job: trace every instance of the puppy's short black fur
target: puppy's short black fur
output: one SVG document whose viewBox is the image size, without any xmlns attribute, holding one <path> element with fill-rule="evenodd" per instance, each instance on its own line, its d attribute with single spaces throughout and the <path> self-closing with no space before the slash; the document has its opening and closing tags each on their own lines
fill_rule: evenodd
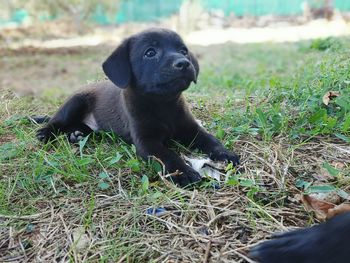
<svg viewBox="0 0 350 263">
<path fill-rule="evenodd" d="M 103 69 L 109 80 L 89 85 L 68 99 L 44 128 L 40 129 L 37 134 L 38 139 L 45 142 L 51 139 L 58 133 L 66 133 L 72 142 L 79 140 L 83 136 L 93 131 L 113 131 L 122 137 L 126 141 L 135 145 L 138 155 L 145 159 L 154 156 L 160 159 L 168 172 L 180 171 L 181 175 L 172 177 L 173 181 L 182 186 L 201 181 L 200 175 L 190 167 L 176 154 L 165 146 L 171 140 L 175 140 L 187 146 L 197 148 L 208 155 L 212 160 L 233 162 L 236 166 L 239 161 L 237 155 L 225 149 L 221 143 L 197 124 L 186 104 L 181 93 L 189 87 L 192 81 L 196 83 L 199 70 L 199 66 L 197 60 L 187 48 L 182 39 L 174 32 L 163 29 L 151 29 L 132 36 L 124 41 L 107 59 L 103 64 Z"/>
<path fill-rule="evenodd" d="M 349 248 L 350 240 L 350 213 L 337 216 L 325 223 L 315 226 L 289 232 L 276 236 L 275 239 L 264 242 L 252 249 L 250 256 L 262 263 L 345 263 L 350 262 L 350 252 Z"/>
</svg>

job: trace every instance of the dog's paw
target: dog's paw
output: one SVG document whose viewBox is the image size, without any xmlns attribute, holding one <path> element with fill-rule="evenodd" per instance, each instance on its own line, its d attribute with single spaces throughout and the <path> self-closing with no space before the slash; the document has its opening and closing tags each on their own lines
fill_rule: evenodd
<svg viewBox="0 0 350 263">
<path fill-rule="evenodd" d="M 69 142 L 72 143 L 77 143 L 84 138 L 84 133 L 80 131 L 77 130 L 77 131 L 72 132 L 67 134 Z"/>
<path fill-rule="evenodd" d="M 214 161 L 217 161 L 230 162 L 235 166 L 239 165 L 240 161 L 239 160 L 239 156 L 232 152 L 225 150 L 216 150 L 212 152 L 209 157 Z"/>
<path fill-rule="evenodd" d="M 46 143 L 50 140 L 54 139 L 55 138 L 55 134 L 53 130 L 49 127 L 45 127 L 38 130 L 37 129 L 36 138 L 40 141 Z"/>
<path fill-rule="evenodd" d="M 170 178 L 173 182 L 181 187 L 190 186 L 188 185 L 193 185 L 200 182 L 202 179 L 202 178 L 199 173 L 190 167 L 186 168 L 181 170 L 180 173 L 182 174 L 174 175 Z"/>
</svg>

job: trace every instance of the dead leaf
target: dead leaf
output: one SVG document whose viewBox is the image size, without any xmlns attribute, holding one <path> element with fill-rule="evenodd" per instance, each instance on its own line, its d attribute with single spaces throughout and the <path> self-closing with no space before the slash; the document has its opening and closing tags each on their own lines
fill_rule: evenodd
<svg viewBox="0 0 350 263">
<path fill-rule="evenodd" d="M 339 205 L 334 207 L 334 208 L 329 209 L 327 215 L 327 219 L 329 219 L 337 215 L 344 214 L 342 213 L 350 212 L 350 203 L 343 203 Z"/>
<path fill-rule="evenodd" d="M 341 169 L 340 170 L 344 168 L 345 167 L 345 163 L 337 161 L 333 161 L 332 160 L 331 165 L 337 169 Z"/>
<path fill-rule="evenodd" d="M 315 212 L 316 218 L 323 221 L 324 220 L 328 217 L 327 216 L 328 210 L 333 208 L 336 206 L 333 204 L 325 201 L 319 200 L 317 199 L 308 195 L 302 195 L 301 198 L 301 200 L 305 207 L 307 211 L 311 211 Z"/>
<path fill-rule="evenodd" d="M 74 229 L 72 235 L 73 241 L 75 245 L 76 250 L 80 252 L 87 248 L 89 246 L 90 242 L 89 236 L 85 233 L 85 229 L 83 227 L 79 227 Z"/>
<path fill-rule="evenodd" d="M 322 181 L 327 181 L 332 179 L 335 178 L 331 176 L 327 170 L 328 169 L 326 169 L 322 167 L 320 170 L 320 172 L 315 174 L 314 176 L 317 180 Z"/>
<path fill-rule="evenodd" d="M 334 98 L 338 97 L 339 95 L 340 97 L 340 93 L 336 91 L 328 91 L 323 97 L 323 103 L 326 105 L 328 105 L 331 99 L 332 100 Z"/>
<path fill-rule="evenodd" d="M 341 199 L 337 192 L 335 191 L 330 191 L 332 192 L 320 193 L 311 193 L 309 196 L 316 199 L 320 201 L 322 201 L 334 204 L 336 205 L 341 203 Z"/>
<path fill-rule="evenodd" d="M 318 196 L 302 195 L 300 198 L 305 207 L 307 211 L 313 211 L 315 214 L 316 218 L 323 221 L 327 219 L 329 219 L 337 215 L 344 214 L 342 213 L 350 212 L 350 203 L 343 203 L 339 205 L 336 205 L 333 203 L 322 200 L 317 199 Z"/>
</svg>

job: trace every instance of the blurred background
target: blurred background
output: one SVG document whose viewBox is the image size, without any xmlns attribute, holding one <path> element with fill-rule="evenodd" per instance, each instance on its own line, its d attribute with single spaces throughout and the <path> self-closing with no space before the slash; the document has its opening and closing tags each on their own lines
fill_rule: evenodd
<svg viewBox="0 0 350 263">
<path fill-rule="evenodd" d="M 343 36 L 350 34 L 350 1 L 346 0 L 185 0 L 160 0 L 85 0 L 0 0 L 0 53 L 2 57 L 0 67 L 1 88 L 10 88 L 20 95 L 42 93 L 42 89 L 67 87 L 74 88 L 88 81 L 92 81 L 102 77 L 100 66 L 103 60 L 124 37 L 149 27 L 164 27 L 172 29 L 180 33 L 188 44 L 193 46 L 200 58 L 212 60 L 205 47 L 231 43 L 247 44 L 252 43 L 267 43 L 294 42 L 312 39 Z"/>
</svg>

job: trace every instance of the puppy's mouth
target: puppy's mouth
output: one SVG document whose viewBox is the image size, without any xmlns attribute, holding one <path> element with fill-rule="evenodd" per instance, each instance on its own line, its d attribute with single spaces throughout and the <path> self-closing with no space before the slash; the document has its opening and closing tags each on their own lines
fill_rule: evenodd
<svg viewBox="0 0 350 263">
<path fill-rule="evenodd" d="M 152 94 L 169 96 L 176 95 L 187 89 L 190 85 L 192 81 L 195 82 L 195 80 L 191 78 L 183 76 L 181 77 L 175 78 L 169 81 L 152 85 L 150 85 L 145 89 L 145 93 Z"/>
<path fill-rule="evenodd" d="M 165 85 L 163 86 L 172 85 L 178 85 L 182 86 L 179 84 L 183 83 L 185 84 L 184 87 L 185 85 L 184 89 L 188 88 L 188 87 L 191 83 L 192 82 L 197 83 L 196 77 L 194 75 L 192 76 L 191 74 L 187 74 L 185 75 L 184 75 L 172 78 L 171 80 L 161 83 L 160 82 L 159 86 Z"/>
<path fill-rule="evenodd" d="M 139 90 L 143 92 L 142 93 L 146 95 L 147 94 L 152 95 L 150 94 L 173 97 L 179 94 L 183 91 L 189 88 L 189 87 L 191 83 L 192 82 L 196 83 L 196 75 L 194 71 L 187 71 L 167 79 L 160 82 L 153 83 L 149 83 Z"/>
</svg>

